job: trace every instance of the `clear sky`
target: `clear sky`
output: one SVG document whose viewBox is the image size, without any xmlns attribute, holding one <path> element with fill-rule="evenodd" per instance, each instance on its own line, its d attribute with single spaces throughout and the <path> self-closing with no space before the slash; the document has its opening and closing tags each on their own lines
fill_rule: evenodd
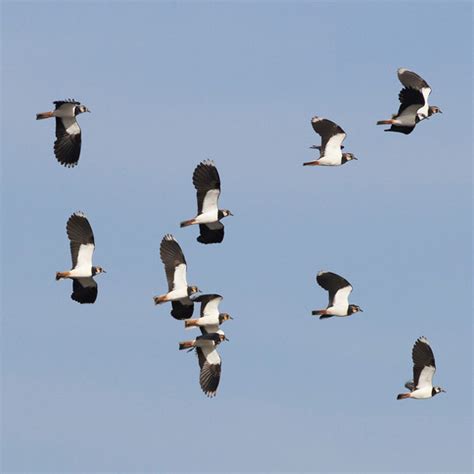
<svg viewBox="0 0 474 474">
<path fill-rule="evenodd" d="M 2 245 L 3 472 L 176 472 L 282 471 L 299 472 L 470 472 L 472 435 L 471 191 L 472 5 L 467 2 L 262 2 L 168 2 L 2 2 Z M 187 256 L 190 283 L 225 296 L 221 308 L 235 317 L 224 326 L 230 341 L 220 346 L 224 370 L 216 399 L 207 399 L 200 390 L 196 356 L 178 350 L 178 342 L 194 335 L 169 315 L 169 306 L 154 307 L 152 297 L 167 288 L 158 248 L 164 233 L 173 233 Z M 54 282 L 55 271 L 69 269 L 70 259 L 65 223 L 77 209 L 87 213 L 97 238 L 94 262 L 109 272 L 98 277 L 99 296 L 95 305 L 81 305 L 70 300 L 71 282 Z M 179 229 L 180 221 L 194 216 L 196 203 L 191 177 L 197 162 L 214 158 L 222 179 L 221 205 L 236 214 L 226 219 L 226 237 L 222 245 L 206 246 L 196 243 L 197 228 Z M 430 101 L 445 112 L 419 125 L 410 136 L 386 133 L 374 124 L 398 110 L 398 67 L 414 69 L 433 86 Z M 73 170 L 61 167 L 53 157 L 54 121 L 35 121 L 35 113 L 51 109 L 53 100 L 75 97 L 93 111 L 78 118 L 84 134 L 80 165 Z M 448 391 L 428 401 L 394 400 L 411 376 L 411 346 L 424 334 L 434 347 L 438 370 L 434 381 Z M 345 147 L 360 159 L 338 168 L 302 168 L 316 154 L 307 147 L 320 141 L 309 124 L 313 114 L 333 119 L 347 131 Z M 315 274 L 323 269 L 339 272 L 353 284 L 352 301 L 365 310 L 351 318 L 319 321 L 310 312 L 327 304 L 326 293 L 316 285 Z"/>
</svg>

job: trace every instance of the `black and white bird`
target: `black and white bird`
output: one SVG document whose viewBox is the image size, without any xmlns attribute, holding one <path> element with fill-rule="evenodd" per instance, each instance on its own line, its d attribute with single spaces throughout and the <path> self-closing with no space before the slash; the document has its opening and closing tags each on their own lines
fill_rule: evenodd
<svg viewBox="0 0 474 474">
<path fill-rule="evenodd" d="M 209 397 L 215 397 L 220 380 L 222 363 L 221 358 L 216 349 L 217 345 L 226 339 L 224 334 L 221 330 L 219 333 L 206 334 L 196 337 L 196 339 L 179 343 L 179 350 L 196 348 L 200 369 L 200 376 L 199 380 L 202 391 Z"/>
<path fill-rule="evenodd" d="M 90 112 L 89 108 L 72 99 L 61 101 L 55 101 L 55 111 L 39 113 L 35 116 L 37 120 L 56 117 L 56 140 L 54 144 L 54 153 L 59 163 L 67 167 L 73 167 L 77 165 L 80 156 L 81 146 L 81 130 L 77 122 L 76 117 L 81 113 Z"/>
<path fill-rule="evenodd" d="M 349 161 L 358 159 L 351 153 L 342 153 L 343 148 L 342 143 L 347 135 L 340 126 L 330 120 L 315 116 L 310 121 L 315 132 L 321 136 L 322 141 L 321 146 L 313 145 L 311 148 L 320 150 L 320 157 L 316 160 L 303 163 L 303 166 L 338 166 L 344 164 Z"/>
<path fill-rule="evenodd" d="M 73 280 L 73 292 L 70 297 L 81 304 L 88 303 L 95 303 L 98 291 L 97 284 L 93 277 L 98 274 L 106 272 L 102 267 L 92 265 L 92 259 L 95 246 L 93 231 L 87 218 L 83 212 L 76 212 L 68 219 L 66 227 L 67 235 L 70 241 L 70 248 L 72 260 L 72 269 L 68 271 L 56 273 L 56 280 L 68 278 Z"/>
<path fill-rule="evenodd" d="M 201 302 L 200 318 L 196 319 L 189 319 L 184 322 L 185 328 L 199 327 L 203 335 L 206 334 L 217 333 L 221 324 L 225 321 L 233 318 L 227 313 L 219 313 L 219 305 L 223 298 L 217 294 L 204 294 L 194 298 L 194 302 Z"/>
<path fill-rule="evenodd" d="M 171 301 L 172 307 L 171 315 L 176 319 L 181 320 L 189 318 L 192 316 L 194 308 L 193 300 L 189 297 L 200 291 L 196 286 L 188 286 L 186 274 L 187 268 L 185 257 L 178 243 L 171 234 L 166 234 L 162 240 L 160 246 L 160 256 L 165 268 L 165 271 L 168 284 L 168 293 L 154 297 L 155 304 L 160 304 Z"/>
<path fill-rule="evenodd" d="M 199 224 L 200 234 L 197 238 L 198 242 L 205 244 L 219 243 L 223 241 L 224 235 L 224 227 L 221 221 L 224 217 L 234 215 L 228 210 L 222 210 L 218 208 L 218 200 L 220 195 L 221 189 L 220 177 L 213 161 L 209 160 L 205 160 L 197 165 L 193 174 L 193 184 L 197 191 L 197 204 L 198 210 L 195 218 L 181 222 L 180 226 L 184 227 L 192 225 Z"/>
<path fill-rule="evenodd" d="M 404 386 L 411 391 L 407 393 L 398 394 L 397 400 L 409 398 L 420 399 L 425 399 L 430 398 L 442 392 L 446 391 L 440 387 L 433 387 L 432 380 L 436 370 L 434 355 L 429 343 L 425 337 L 419 337 L 415 343 L 412 350 L 413 370 L 413 381 L 407 382 Z"/>
<path fill-rule="evenodd" d="M 352 286 L 346 279 L 332 272 L 320 271 L 317 275 L 316 279 L 318 284 L 329 293 L 329 302 L 327 308 L 322 310 L 316 310 L 312 311 L 312 315 L 318 315 L 322 319 L 329 318 L 333 316 L 338 316 L 340 317 L 349 316 L 357 312 L 364 312 L 358 305 L 350 304 L 348 300 L 349 296 L 352 291 Z"/>
<path fill-rule="evenodd" d="M 376 125 L 390 125 L 392 126 L 384 131 L 398 132 L 405 134 L 410 134 L 419 122 L 437 113 L 442 113 L 438 106 L 430 106 L 428 103 L 428 98 L 431 92 L 431 88 L 426 81 L 417 74 L 404 68 L 399 68 L 397 72 L 400 81 L 404 87 L 399 94 L 400 107 L 397 114 L 392 115 L 391 119 L 378 121 Z"/>
</svg>

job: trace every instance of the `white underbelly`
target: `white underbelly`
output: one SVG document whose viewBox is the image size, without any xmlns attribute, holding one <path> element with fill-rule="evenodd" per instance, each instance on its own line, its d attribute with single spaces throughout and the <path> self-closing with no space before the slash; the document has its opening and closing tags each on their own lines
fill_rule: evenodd
<svg viewBox="0 0 474 474">
<path fill-rule="evenodd" d="M 196 223 L 201 224 L 210 223 L 218 221 L 218 211 L 216 210 L 214 211 L 208 212 L 201 214 L 195 218 Z"/>
</svg>

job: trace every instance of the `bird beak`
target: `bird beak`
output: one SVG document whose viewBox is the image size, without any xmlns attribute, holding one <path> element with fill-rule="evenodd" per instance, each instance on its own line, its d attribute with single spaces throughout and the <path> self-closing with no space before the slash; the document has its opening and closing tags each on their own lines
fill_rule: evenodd
<svg viewBox="0 0 474 474">
<path fill-rule="evenodd" d="M 441 392 L 447 393 L 446 392 L 446 390 L 442 389 L 441 388 Z"/>
<path fill-rule="evenodd" d="M 106 272 L 103 268 L 102 273 L 107 273 L 107 270 Z"/>
<path fill-rule="evenodd" d="M 235 216 L 234 215 L 233 213 L 229 211 L 229 215 L 231 216 Z"/>
<path fill-rule="evenodd" d="M 358 158 L 354 156 L 353 157 L 352 159 L 354 160 L 358 160 Z"/>
<path fill-rule="evenodd" d="M 86 111 L 87 112 L 91 113 L 91 110 L 87 108 Z"/>
<path fill-rule="evenodd" d="M 228 342 L 230 340 L 226 337 L 224 337 L 224 340 Z"/>
<path fill-rule="evenodd" d="M 231 320 L 235 319 L 233 317 L 229 315 L 229 319 Z"/>
<path fill-rule="evenodd" d="M 360 308 L 359 308 L 359 312 L 365 312 Z"/>
</svg>

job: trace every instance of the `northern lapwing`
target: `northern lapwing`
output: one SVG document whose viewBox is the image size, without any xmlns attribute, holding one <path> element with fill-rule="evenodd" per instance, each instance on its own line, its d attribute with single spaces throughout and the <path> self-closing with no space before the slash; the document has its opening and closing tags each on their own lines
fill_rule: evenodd
<svg viewBox="0 0 474 474">
<path fill-rule="evenodd" d="M 199 327 L 203 335 L 206 334 L 216 333 L 223 322 L 233 318 L 227 313 L 219 313 L 219 305 L 223 298 L 217 294 L 204 294 L 194 298 L 194 302 L 201 302 L 200 319 L 189 319 L 184 322 L 185 328 Z"/>
<path fill-rule="evenodd" d="M 188 286 L 186 276 L 187 267 L 185 258 L 180 246 L 171 234 L 166 234 L 163 238 L 160 245 L 160 256 L 165 268 L 165 271 L 168 284 L 168 293 L 154 297 L 155 304 L 160 304 L 171 301 L 172 307 L 171 315 L 176 319 L 181 320 L 189 318 L 193 315 L 194 303 L 190 297 L 200 290 L 195 286 Z"/>
<path fill-rule="evenodd" d="M 411 392 L 407 393 L 398 394 L 397 400 L 409 398 L 420 399 L 425 399 L 430 398 L 442 392 L 446 391 L 440 387 L 433 387 L 432 380 L 436 370 L 434 355 L 429 343 L 425 337 L 421 337 L 416 340 L 412 350 L 413 370 L 413 381 L 408 382 L 404 385 Z"/>
<path fill-rule="evenodd" d="M 80 156 L 81 146 L 81 130 L 77 122 L 76 118 L 80 113 L 91 112 L 88 108 L 80 103 L 72 99 L 61 101 L 55 101 L 55 111 L 39 113 L 35 116 L 37 120 L 45 119 L 55 117 L 56 119 L 56 140 L 54 144 L 54 153 L 59 163 L 67 167 L 73 167 L 77 165 Z"/>
<path fill-rule="evenodd" d="M 430 106 L 428 103 L 428 98 L 431 92 L 431 88 L 426 81 L 417 74 L 404 68 L 399 68 L 397 72 L 400 81 L 404 87 L 399 94 L 400 107 L 397 114 L 392 115 L 391 119 L 378 121 L 376 125 L 390 125 L 392 126 L 384 131 L 398 132 L 405 134 L 410 134 L 419 122 L 437 113 L 442 113 L 438 106 Z"/>
<path fill-rule="evenodd" d="M 56 273 L 56 280 L 59 280 L 68 278 L 73 280 L 73 293 L 70 295 L 73 300 L 82 304 L 87 303 L 95 303 L 98 291 L 96 282 L 93 277 L 98 274 L 106 272 L 102 267 L 92 265 L 92 259 L 95 246 L 93 231 L 87 218 L 83 212 L 76 212 L 68 219 L 66 227 L 67 235 L 70 241 L 70 248 L 73 268 L 69 271 L 59 272 Z"/>
<path fill-rule="evenodd" d="M 196 337 L 196 339 L 179 343 L 179 350 L 196 348 L 200 369 L 200 375 L 199 380 L 202 391 L 209 397 L 215 397 L 220 380 L 222 363 L 221 358 L 216 349 L 217 345 L 226 339 L 224 334 L 221 330 L 219 333 L 212 333 Z"/>
<path fill-rule="evenodd" d="M 351 284 L 344 278 L 332 272 L 320 271 L 317 275 L 316 279 L 318 284 L 329 293 L 329 302 L 327 308 L 322 310 L 316 310 L 312 311 L 312 315 L 318 315 L 322 319 L 329 318 L 333 316 L 337 316 L 342 317 L 349 316 L 357 312 L 364 312 L 358 305 L 353 304 L 349 304 L 348 298 L 352 290 Z"/>
<path fill-rule="evenodd" d="M 193 183 L 197 193 L 197 204 L 198 210 L 195 218 L 181 222 L 180 226 L 183 227 L 198 224 L 200 229 L 200 234 L 197 238 L 198 242 L 205 244 L 219 243 L 223 241 L 224 235 L 224 227 L 221 221 L 224 217 L 234 215 L 228 210 L 222 210 L 218 208 L 218 200 L 220 195 L 221 189 L 220 177 L 213 161 L 209 160 L 205 160 L 197 165 L 193 174 Z"/>
<path fill-rule="evenodd" d="M 322 141 L 321 146 L 313 145 L 311 148 L 320 150 L 320 157 L 316 160 L 303 163 L 303 166 L 338 166 L 344 164 L 349 161 L 358 159 L 351 153 L 342 153 L 343 148 L 342 143 L 347 135 L 340 126 L 333 122 L 327 119 L 315 116 L 311 120 L 312 127 L 316 133 L 320 135 Z"/>
</svg>

